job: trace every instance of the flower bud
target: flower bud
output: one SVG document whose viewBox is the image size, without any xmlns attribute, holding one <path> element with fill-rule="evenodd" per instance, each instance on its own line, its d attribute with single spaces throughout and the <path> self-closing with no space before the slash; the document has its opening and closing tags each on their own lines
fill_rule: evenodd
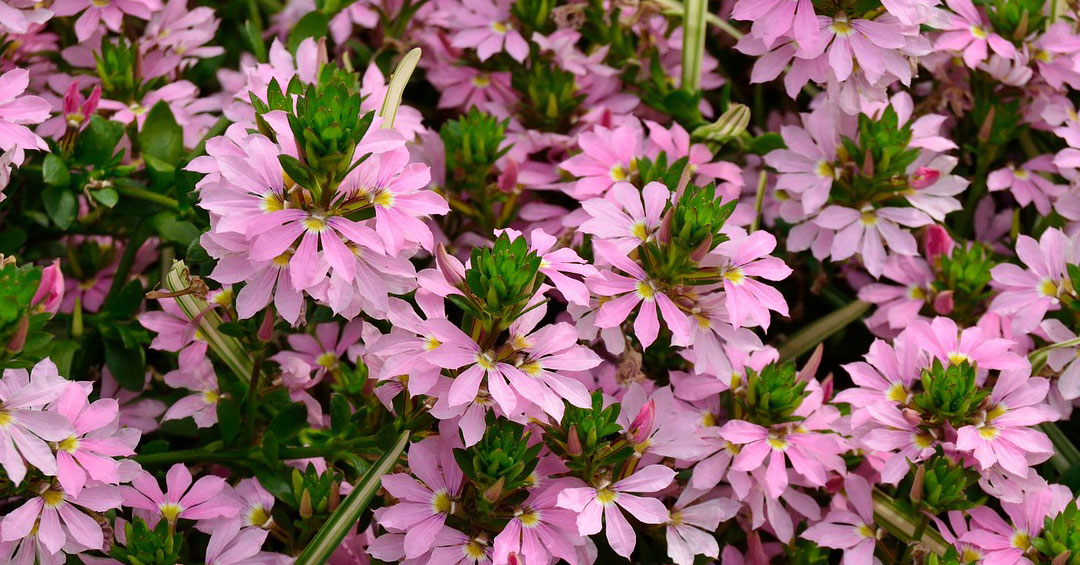
<svg viewBox="0 0 1080 565">
<path fill-rule="evenodd" d="M 300 516 L 304 519 L 310 519 L 313 515 L 313 507 L 310 492 L 309 490 L 305 488 L 302 493 L 301 497 L 299 510 Z"/>
<path fill-rule="evenodd" d="M 650 400 L 642 406 L 637 415 L 628 428 L 627 433 L 630 437 L 630 441 L 635 444 L 641 444 L 648 440 L 652 433 L 655 420 L 655 400 Z"/>
<path fill-rule="evenodd" d="M 995 120 L 996 110 L 996 106 L 991 106 L 980 127 L 977 137 L 978 143 L 987 143 L 990 139 L 993 129 L 993 125 Z"/>
<path fill-rule="evenodd" d="M 923 490 L 926 468 L 921 464 L 917 466 L 910 492 L 910 498 L 911 502 L 917 505 L 922 501 Z"/>
<path fill-rule="evenodd" d="M 695 129 L 692 134 L 693 138 L 718 143 L 723 143 L 742 135 L 748 127 L 751 115 L 750 109 L 745 105 L 737 103 L 730 103 L 728 108 L 714 123 L 701 126 Z"/>
<path fill-rule="evenodd" d="M 954 292 L 951 290 L 947 290 L 937 294 L 933 301 L 933 307 L 935 312 L 941 315 L 948 315 L 954 310 L 954 302 L 953 298 Z"/>
<path fill-rule="evenodd" d="M 874 156 L 869 148 L 865 152 L 863 164 L 859 169 L 863 176 L 870 177 L 874 177 L 876 168 Z"/>
<path fill-rule="evenodd" d="M 506 193 L 510 193 L 514 191 L 518 184 L 519 165 L 515 159 L 508 159 L 506 167 L 498 177 L 497 182 L 498 189 Z"/>
<path fill-rule="evenodd" d="M 908 178 L 908 183 L 909 187 L 916 190 L 920 190 L 931 186 L 937 182 L 941 175 L 940 171 L 927 167 L 920 167 Z"/>
<path fill-rule="evenodd" d="M 263 318 L 257 333 L 257 337 L 260 341 L 267 342 L 271 341 L 274 331 L 274 325 L 276 318 L 276 313 L 273 305 L 269 305 L 265 310 Z"/>
<path fill-rule="evenodd" d="M 583 449 L 577 428 L 572 424 L 568 431 L 567 450 L 568 455 L 575 456 L 581 455 L 583 453 Z"/>
<path fill-rule="evenodd" d="M 928 260 L 932 261 L 939 255 L 950 255 L 955 243 L 947 231 L 942 225 L 934 224 L 927 228 L 924 238 L 924 247 Z"/>
<path fill-rule="evenodd" d="M 29 316 L 24 314 L 20 319 L 14 333 L 13 333 L 6 346 L 7 351 L 11 353 L 19 353 L 23 348 L 26 341 L 29 329 Z"/>
<path fill-rule="evenodd" d="M 507 565 L 525 565 L 525 559 L 515 552 L 510 552 L 507 557 Z"/>
<path fill-rule="evenodd" d="M 661 245 L 669 245 L 671 242 L 671 226 L 674 208 L 672 208 L 662 217 L 660 226 L 656 234 L 657 242 Z"/>
<path fill-rule="evenodd" d="M 59 310 L 65 291 L 64 279 L 60 267 L 59 259 L 54 259 L 53 263 L 42 270 L 42 277 L 38 287 L 31 301 L 31 306 L 36 306 L 43 312 L 54 314 Z"/>
<path fill-rule="evenodd" d="M 696 262 L 702 261 L 712 248 L 713 237 L 710 232 L 690 254 L 691 259 Z"/>
<path fill-rule="evenodd" d="M 485 500 L 491 503 L 495 503 L 501 498 L 505 483 L 505 477 L 500 477 L 497 481 L 485 490 L 482 495 Z"/>
<path fill-rule="evenodd" d="M 437 267 L 451 285 L 458 288 L 462 287 L 465 283 L 465 272 L 462 265 L 455 258 L 451 257 L 442 243 L 438 243 L 436 250 L 435 257 Z"/>
</svg>

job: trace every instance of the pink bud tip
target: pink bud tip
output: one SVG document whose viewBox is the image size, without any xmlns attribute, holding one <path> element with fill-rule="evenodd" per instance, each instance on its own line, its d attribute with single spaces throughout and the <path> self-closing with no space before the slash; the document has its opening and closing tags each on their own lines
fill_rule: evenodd
<svg viewBox="0 0 1080 565">
<path fill-rule="evenodd" d="M 925 233 L 924 244 L 927 257 L 931 261 L 940 254 L 949 255 L 954 247 L 955 242 L 944 227 L 935 224 L 928 227 Z"/>
<path fill-rule="evenodd" d="M 926 167 L 920 167 L 909 177 L 909 186 L 916 190 L 924 189 L 936 183 L 941 175 L 940 171 Z"/>
<path fill-rule="evenodd" d="M 645 442 L 651 436 L 655 419 L 655 400 L 650 400 L 644 404 L 635 418 L 629 427 L 628 432 L 631 437 L 631 441 L 635 444 L 639 444 Z"/>
<path fill-rule="evenodd" d="M 953 311 L 954 307 L 953 290 L 947 290 L 937 294 L 933 301 L 933 307 L 936 313 L 943 315 L 948 315 Z"/>
</svg>

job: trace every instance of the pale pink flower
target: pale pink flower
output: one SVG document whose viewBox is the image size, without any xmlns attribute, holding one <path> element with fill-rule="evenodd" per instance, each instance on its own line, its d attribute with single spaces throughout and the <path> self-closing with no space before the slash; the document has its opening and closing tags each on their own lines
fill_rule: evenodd
<svg viewBox="0 0 1080 565">
<path fill-rule="evenodd" d="M 240 528 L 239 522 L 229 521 L 215 528 L 210 537 L 206 550 L 205 561 L 206 565 L 274 565 L 280 561 L 278 555 L 260 551 L 261 547 L 269 532 L 258 528 Z"/>
<path fill-rule="evenodd" d="M 531 490 L 528 498 L 515 509 L 514 515 L 500 533 L 493 540 L 493 557 L 496 562 L 505 563 L 510 553 L 517 553 L 526 563 L 546 563 L 554 559 L 562 559 L 569 563 L 577 562 L 574 546 L 576 542 L 576 526 L 574 513 L 557 505 L 558 496 L 567 488 L 582 484 L 577 479 L 554 479 L 544 487 Z"/>
<path fill-rule="evenodd" d="M 1060 309 L 1061 297 L 1074 295 L 1065 265 L 1072 262 L 1076 253 L 1074 240 L 1055 228 L 1050 228 L 1043 233 L 1038 242 L 1027 235 L 1020 235 L 1016 242 L 1016 252 L 1019 259 L 1027 266 L 1026 270 L 1012 263 L 1002 263 L 992 268 L 993 284 L 999 291 L 990 304 L 991 310 L 1011 317 L 1013 330 L 1024 333 L 1032 331 L 1036 328 L 1048 311 Z"/>
<path fill-rule="evenodd" d="M 629 123 L 610 129 L 599 125 L 591 131 L 581 133 L 576 140 L 582 152 L 562 162 L 559 167 L 580 179 L 566 189 L 571 195 L 582 199 L 605 194 L 616 183 L 626 182 L 631 176 L 637 158 L 644 155 L 644 142 L 643 133 L 637 123 Z"/>
<path fill-rule="evenodd" d="M 846 81 L 854 70 L 854 61 L 858 61 L 859 71 L 865 73 L 869 82 L 876 82 L 887 74 L 897 77 L 906 85 L 910 82 L 911 75 L 910 64 L 900 49 L 907 45 L 904 32 L 904 26 L 895 20 L 888 22 L 863 19 L 848 19 L 846 14 L 841 13 L 833 18 L 818 15 L 815 25 L 819 30 L 818 41 L 811 44 L 804 44 L 796 56 L 806 59 L 818 57 L 827 51 L 829 63 L 837 81 Z"/>
<path fill-rule="evenodd" d="M 1022 563 L 1033 563 L 1025 555 L 1033 549 L 1030 542 L 1036 538 L 1043 528 L 1045 519 L 1061 512 L 1073 497 L 1067 488 L 1060 484 L 1027 493 L 1022 503 L 1003 502 L 1002 507 L 1010 518 L 1011 524 L 1006 522 L 993 510 L 986 506 L 979 506 L 968 511 L 972 520 L 971 529 L 960 536 L 960 541 L 971 544 L 983 550 L 984 558 L 981 562 L 987 565 L 1010 565 Z"/>
<path fill-rule="evenodd" d="M 760 39 L 769 47 L 779 38 L 790 34 L 800 44 L 807 45 L 815 43 L 818 39 L 819 29 L 816 23 L 816 14 L 811 0 L 739 0 L 734 6 L 731 15 L 732 19 L 752 21 L 751 34 Z"/>
<path fill-rule="evenodd" d="M 56 554 L 68 542 L 68 538 L 90 549 L 103 549 L 104 539 L 102 529 L 96 520 L 80 508 L 84 508 L 94 512 L 106 512 L 120 507 L 122 499 L 116 487 L 108 486 L 86 488 L 77 496 L 58 490 L 46 488 L 18 508 L 5 515 L 0 526 L 3 541 L 7 542 L 21 539 L 33 534 L 36 526 L 37 540 L 52 554 Z"/>
<path fill-rule="evenodd" d="M 428 70 L 427 77 L 440 92 L 438 108 L 460 108 L 465 111 L 474 106 L 484 109 L 509 106 L 516 100 L 517 96 L 511 87 L 511 72 L 486 72 L 468 67 L 446 63 L 435 66 Z"/>
<path fill-rule="evenodd" d="M 58 312 L 62 302 L 65 290 L 65 283 L 59 259 L 54 259 L 50 265 L 42 269 L 41 280 L 31 300 L 31 306 L 37 311 L 47 313 L 51 315 Z"/>
<path fill-rule="evenodd" d="M 52 5 L 52 10 L 56 16 L 71 16 L 83 12 L 75 23 L 76 36 L 80 42 L 85 41 L 90 38 L 102 22 L 109 30 L 120 33 L 124 16 L 129 15 L 139 19 L 149 20 L 154 12 L 163 9 L 160 0 L 107 0 L 103 2 L 87 0 L 59 0 Z"/>
<path fill-rule="evenodd" d="M 660 291 L 640 266 L 618 250 L 615 245 L 605 240 L 595 240 L 593 246 L 597 256 L 630 276 L 620 275 L 611 270 L 603 270 L 599 277 L 589 278 L 588 285 L 597 295 L 614 297 L 602 305 L 597 314 L 595 323 L 598 328 L 612 328 L 622 324 L 637 306 L 641 305 L 634 322 L 635 336 L 645 348 L 651 345 L 659 333 L 660 325 L 657 315 L 657 307 L 662 314 L 664 321 L 673 334 L 673 342 L 683 344 L 689 344 L 691 321 L 667 295 Z"/>
<path fill-rule="evenodd" d="M 840 140 L 840 122 L 834 107 L 823 105 L 814 111 L 802 117 L 805 128 L 789 125 L 781 126 L 780 133 L 787 148 L 775 150 L 765 155 L 764 162 L 780 173 L 774 190 L 789 192 L 801 198 L 803 213 L 810 214 L 816 212 L 828 201 L 832 185 L 838 174 L 834 165 Z"/>
<path fill-rule="evenodd" d="M 972 453 L 983 471 L 996 464 L 1007 471 L 1023 478 L 1028 476 L 1029 467 L 1043 462 L 1053 455 L 1054 447 L 1045 434 L 1030 427 L 1057 419 L 1057 413 L 1050 407 L 1042 403 L 1049 389 L 1049 381 L 1044 378 L 1028 376 L 1028 371 L 1001 371 L 989 399 L 989 404 L 982 419 L 975 424 L 962 427 L 957 431 L 956 447 L 958 451 Z"/>
<path fill-rule="evenodd" d="M 89 403 L 90 387 L 72 382 L 53 406 L 54 410 L 69 420 L 74 428 L 74 434 L 56 444 L 57 478 L 66 493 L 78 498 L 88 479 L 109 484 L 117 484 L 121 481 L 120 462 L 112 458 L 133 455 L 141 433 L 132 429 L 118 430 L 119 420 L 119 405 L 115 399 L 103 398 Z"/>
<path fill-rule="evenodd" d="M 184 397 L 169 406 L 162 418 L 162 421 L 192 417 L 198 427 L 209 427 L 217 423 L 217 404 L 221 396 L 215 371 L 212 363 L 206 355 L 207 343 L 200 342 L 182 351 L 180 355 L 181 360 L 179 364 L 182 368 L 167 373 L 164 378 L 165 383 L 171 387 L 187 389 L 195 393 Z"/>
<path fill-rule="evenodd" d="M 54 476 L 58 473 L 56 459 L 47 442 L 58 442 L 71 436 L 74 430 L 69 420 L 59 413 L 41 410 L 45 405 L 51 403 L 62 395 L 69 383 L 58 375 L 56 365 L 48 358 L 35 365 L 29 374 L 25 369 L 5 369 L 0 384 L 0 414 L 7 423 L 0 427 L 0 462 L 11 481 L 18 485 L 26 475 L 28 463 L 45 475 Z"/>
<path fill-rule="evenodd" d="M 820 227 L 836 231 L 836 235 L 832 241 L 831 256 L 834 261 L 841 261 L 858 253 L 866 269 L 876 278 L 883 273 L 886 261 L 885 244 L 895 253 L 911 256 L 918 255 L 918 247 L 913 235 L 899 226 L 920 227 L 934 222 L 926 213 L 912 208 L 889 207 L 877 208 L 867 206 L 860 210 L 834 205 L 828 207 L 812 220 Z"/>
<path fill-rule="evenodd" d="M 485 61 L 493 55 L 504 50 L 519 63 L 523 62 L 529 53 L 529 45 L 517 30 L 513 26 L 510 15 L 511 2 L 507 0 L 463 0 L 455 9 L 452 15 L 454 28 L 459 30 L 453 36 L 451 41 L 452 47 L 465 48 L 475 48 L 479 61 Z"/>
<path fill-rule="evenodd" d="M 874 457 L 880 459 L 882 464 L 880 470 L 882 483 L 896 484 L 910 472 L 910 463 L 916 463 L 929 459 L 935 452 L 940 442 L 905 418 L 896 404 L 882 402 L 867 405 L 859 412 L 864 415 L 865 428 L 858 431 L 862 434 L 857 440 L 863 445 L 869 448 Z"/>
<path fill-rule="evenodd" d="M 732 420 L 724 424 L 719 434 L 722 438 L 742 447 L 732 463 L 732 470 L 748 472 L 767 466 L 762 487 L 771 498 L 779 498 L 788 486 L 788 475 L 785 459 L 810 485 L 824 486 L 829 471 L 842 472 L 844 465 L 840 456 L 846 449 L 836 436 L 812 431 L 816 429 L 827 428 L 827 423 L 839 416 L 831 411 L 819 411 L 797 425 L 780 425 L 768 428 L 742 420 Z"/>
<path fill-rule="evenodd" d="M 745 326 L 759 326 L 766 331 L 770 324 L 770 309 L 782 316 L 788 316 L 788 307 L 783 295 L 776 289 L 761 282 L 758 278 L 779 282 L 789 276 L 792 271 L 782 259 L 769 255 L 776 247 L 776 238 L 762 229 L 743 236 L 736 236 L 719 244 L 702 262 L 702 266 L 719 266 L 722 275 L 725 294 L 725 307 L 735 330 Z"/>
<path fill-rule="evenodd" d="M 1017 53 L 1015 47 L 1009 41 L 992 31 L 985 18 L 970 0 L 944 0 L 949 8 L 954 12 L 945 30 L 938 38 L 934 45 L 935 49 L 962 51 L 962 57 L 967 67 L 974 68 L 988 57 L 988 48 L 1004 58 L 1014 58 Z"/>
<path fill-rule="evenodd" d="M 561 420 L 564 412 L 564 400 L 578 407 L 587 408 L 592 405 L 588 389 L 578 380 L 562 372 L 588 371 L 601 363 L 601 358 L 588 348 L 577 344 L 577 332 L 573 326 L 565 322 L 544 326 L 534 331 L 535 326 L 547 309 L 537 308 L 519 319 L 510 327 L 511 343 L 518 352 L 513 365 L 503 367 L 502 371 L 510 377 L 510 383 L 518 393 L 518 399 L 535 404 L 557 421 Z"/>
<path fill-rule="evenodd" d="M 659 182 L 650 182 L 640 191 L 628 182 L 618 182 L 604 197 L 588 199 L 582 202 L 583 209 L 591 217 L 579 226 L 580 231 L 613 242 L 621 253 L 628 253 L 643 243 L 653 240 L 661 222 L 661 216 L 672 196 L 670 189 Z"/>
<path fill-rule="evenodd" d="M 883 326 L 891 330 L 901 330 L 918 318 L 921 310 L 931 299 L 933 291 L 931 284 L 935 278 L 926 261 L 919 257 L 893 255 L 887 259 L 882 273 L 884 277 L 901 284 L 871 283 L 859 289 L 858 296 L 859 300 L 878 305 L 873 314 L 865 320 L 870 328 Z"/>
<path fill-rule="evenodd" d="M 433 437 L 411 445 L 408 452 L 409 470 L 419 481 L 408 474 L 399 473 L 382 476 L 382 485 L 399 503 L 375 511 L 375 517 L 379 524 L 394 532 L 405 531 L 404 542 L 404 555 L 411 559 L 425 554 L 431 549 L 448 516 L 455 511 L 457 502 L 463 483 L 463 476 L 451 452 L 452 446 L 440 437 Z"/>
<path fill-rule="evenodd" d="M 669 512 L 665 533 L 668 549 L 668 556 L 677 565 L 693 565 L 696 555 L 702 555 L 714 559 L 719 557 L 719 546 L 713 534 L 717 529 L 720 522 L 732 519 L 741 507 L 739 503 L 728 498 L 711 498 L 704 500 L 699 500 L 707 491 L 685 488 Z"/>
<path fill-rule="evenodd" d="M 713 153 L 705 144 L 692 143 L 689 133 L 675 121 L 668 129 L 651 120 L 646 120 L 645 124 L 649 132 L 648 140 L 650 144 L 649 153 L 655 155 L 662 151 L 667 157 L 669 163 L 686 156 L 691 170 L 696 173 L 697 184 L 704 185 L 714 180 L 718 180 L 742 187 L 741 169 L 735 164 L 722 161 L 713 162 Z"/>
<path fill-rule="evenodd" d="M 1034 203 L 1036 209 L 1040 215 L 1048 215 L 1051 210 L 1051 200 L 1055 200 L 1065 192 L 1066 187 L 1054 183 L 1039 173 L 1056 173 L 1057 169 L 1053 164 L 1051 155 L 1042 155 L 1027 161 L 1018 168 L 1011 163 L 1005 168 L 991 172 L 987 178 L 987 188 L 991 191 L 997 191 L 1009 189 L 1016 200 L 1022 207 Z"/>
<path fill-rule="evenodd" d="M 1054 380 L 1057 389 L 1063 400 L 1073 400 L 1080 397 L 1080 354 L 1077 347 L 1058 347 L 1047 352 L 1046 362 L 1059 376 Z M 1060 321 L 1055 319 L 1046 319 L 1041 324 L 1041 328 L 1052 343 L 1058 344 L 1076 339 L 1077 335 Z"/>
<path fill-rule="evenodd" d="M 936 317 L 929 322 L 919 320 L 912 323 L 905 331 L 909 335 L 910 343 L 929 354 L 931 358 L 924 361 L 928 367 L 934 357 L 944 364 L 957 364 L 967 361 L 977 367 L 983 375 L 987 369 L 1006 371 L 1017 370 L 1030 370 L 1030 365 L 1026 359 L 1013 351 L 1014 342 L 1008 339 L 993 337 L 980 327 L 971 327 L 960 330 L 955 321 L 946 317 Z"/>
<path fill-rule="evenodd" d="M 884 531 L 878 528 L 874 522 L 874 513 L 871 486 L 865 479 L 851 472 L 844 478 L 844 493 L 850 508 L 833 508 L 823 520 L 809 527 L 801 536 L 815 542 L 818 546 L 842 549 L 844 554 L 842 562 L 846 565 L 871 565 L 875 562 L 874 554 L 877 538 L 884 536 Z"/>
<path fill-rule="evenodd" d="M 633 495 L 629 493 L 652 493 L 663 489 L 671 483 L 675 476 L 675 471 L 661 465 L 652 465 L 643 468 L 626 478 L 613 483 L 604 482 L 594 487 L 565 488 L 558 496 L 558 506 L 579 513 L 576 521 L 579 535 L 589 536 L 600 532 L 606 522 L 606 536 L 613 550 L 624 558 L 629 558 L 636 544 L 636 536 L 632 527 L 623 515 L 624 510 L 641 522 L 648 524 L 665 524 L 669 517 L 668 511 L 661 501 L 653 497 Z"/>
<path fill-rule="evenodd" d="M 133 508 L 144 515 L 151 526 L 155 525 L 163 517 L 169 524 L 175 524 L 178 519 L 202 520 L 236 516 L 240 510 L 233 498 L 228 496 L 220 496 L 227 487 L 225 480 L 221 477 L 210 475 L 201 477 L 192 484 L 192 475 L 185 465 L 178 463 L 170 468 L 166 475 L 167 493 L 163 493 L 156 478 L 148 472 L 144 471 L 131 481 L 131 486 L 120 486 L 125 505 Z"/>
<path fill-rule="evenodd" d="M 290 357 L 299 358 L 316 369 L 315 378 L 319 380 L 328 372 L 337 368 L 340 360 L 344 358 L 349 349 L 358 343 L 363 335 L 365 324 L 362 319 L 354 319 L 342 325 L 337 322 L 329 322 L 316 325 L 314 335 L 303 333 L 291 334 L 287 336 L 290 350 L 281 351 L 272 358 L 279 362 Z"/>
<path fill-rule="evenodd" d="M 27 126 L 43 122 L 49 118 L 52 106 L 43 98 L 23 94 L 29 85 L 30 73 L 23 69 L 13 69 L 0 75 L 0 149 L 5 152 L 14 151 L 12 161 L 16 167 L 22 165 L 25 149 L 34 149 L 48 151 L 49 147 L 42 138 L 31 131 Z"/>
</svg>

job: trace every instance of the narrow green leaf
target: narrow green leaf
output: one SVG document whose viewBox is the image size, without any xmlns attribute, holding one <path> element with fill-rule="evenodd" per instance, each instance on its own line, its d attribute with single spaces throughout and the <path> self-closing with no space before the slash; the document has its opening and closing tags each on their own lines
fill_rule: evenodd
<svg viewBox="0 0 1080 565">
<path fill-rule="evenodd" d="M 218 423 L 222 435 L 222 439 L 227 443 L 231 443 L 236 437 L 240 429 L 241 421 L 239 408 L 235 400 L 231 397 L 223 397 L 218 400 L 217 409 Z"/>
<path fill-rule="evenodd" d="M 707 0 L 685 0 L 683 18 L 684 27 L 682 51 L 682 78 L 681 87 L 687 92 L 694 93 L 699 91 L 705 47 Z"/>
<path fill-rule="evenodd" d="M 833 334 L 856 320 L 869 309 L 870 303 L 854 300 L 845 306 L 819 319 L 801 330 L 783 343 L 779 349 L 779 362 L 782 363 L 796 358 L 800 355 L 810 350 Z"/>
<path fill-rule="evenodd" d="M 381 486 L 381 477 L 389 472 L 393 467 L 404 450 L 410 435 L 409 431 L 402 431 L 395 445 L 382 456 L 355 485 L 352 491 L 334 512 L 296 560 L 294 565 L 321 565 L 327 562 L 349 531 L 354 528 L 374 495 Z"/>
<path fill-rule="evenodd" d="M 386 96 L 379 114 L 384 120 L 381 127 L 386 130 L 392 128 L 396 116 L 397 110 L 400 105 L 404 89 L 416 67 L 420 59 L 422 53 L 420 48 L 413 48 L 401 60 L 391 76 Z"/>
</svg>

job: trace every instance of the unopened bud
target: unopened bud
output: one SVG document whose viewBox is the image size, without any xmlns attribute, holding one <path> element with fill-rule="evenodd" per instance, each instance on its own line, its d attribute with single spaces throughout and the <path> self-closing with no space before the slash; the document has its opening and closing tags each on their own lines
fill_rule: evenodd
<svg viewBox="0 0 1080 565">
<path fill-rule="evenodd" d="M 993 125 L 996 113 L 996 106 L 991 106 L 991 107 L 980 127 L 977 137 L 977 140 L 981 143 L 987 143 L 990 139 L 993 129 Z"/>
<path fill-rule="evenodd" d="M 834 390 L 834 375 L 830 372 L 821 383 L 823 394 L 822 402 L 827 403 L 831 400 Z"/>
<path fill-rule="evenodd" d="M 311 518 L 313 514 L 313 508 L 310 493 L 308 489 L 304 489 L 301 496 L 299 511 L 300 515 L 303 519 Z"/>
<path fill-rule="evenodd" d="M 707 233 L 706 236 L 690 254 L 691 259 L 696 262 L 700 262 L 709 252 L 712 248 L 713 237 L 711 233 Z"/>
<path fill-rule="evenodd" d="M 864 156 L 864 160 L 860 170 L 863 176 L 870 177 L 874 177 L 876 168 L 874 157 L 870 149 L 867 149 Z"/>
<path fill-rule="evenodd" d="M 6 346 L 7 351 L 11 353 L 18 353 L 23 349 L 28 335 L 29 327 L 29 316 L 24 314 L 20 319 L 14 333 L 13 333 Z"/>
<path fill-rule="evenodd" d="M 663 217 L 659 228 L 656 235 L 657 240 L 660 245 L 669 245 L 671 241 L 671 224 L 673 220 L 673 214 L 674 208 L 671 208 Z"/>
<path fill-rule="evenodd" d="M 274 329 L 274 325 L 276 318 L 276 313 L 273 305 L 269 305 L 265 310 L 263 319 L 257 333 L 257 337 L 260 341 L 267 342 L 272 340 Z"/>
<path fill-rule="evenodd" d="M 823 344 L 819 343 L 808 360 L 801 370 L 798 371 L 796 375 L 796 380 L 809 382 L 813 379 L 820 365 L 823 355 Z"/>
<path fill-rule="evenodd" d="M 436 248 L 435 258 L 438 269 L 452 286 L 460 288 L 465 285 L 465 274 L 463 266 L 455 258 L 451 257 L 442 243 L 439 243 Z"/>
<path fill-rule="evenodd" d="M 1071 553 L 1068 549 L 1059 554 L 1052 560 L 1051 565 L 1065 565 L 1068 563 Z"/>
<path fill-rule="evenodd" d="M 53 263 L 42 270 L 42 277 L 38 287 L 31 301 L 31 305 L 51 315 L 57 312 L 63 299 L 65 289 L 64 278 L 60 268 L 59 259 L 54 259 Z"/>
<path fill-rule="evenodd" d="M 916 426 L 922 424 L 922 419 L 920 415 L 915 410 L 908 408 L 902 409 L 902 414 L 905 420 L 911 425 Z"/>
<path fill-rule="evenodd" d="M 525 559 L 515 552 L 510 552 L 507 557 L 507 565 L 525 565 Z"/>
<path fill-rule="evenodd" d="M 933 301 L 933 308 L 936 313 L 942 315 L 948 315 L 954 310 L 954 292 L 951 290 L 947 290 L 937 294 Z"/>
<path fill-rule="evenodd" d="M 500 477 L 496 482 L 483 491 L 483 498 L 490 503 L 495 503 L 500 499 L 505 485 L 505 477 Z"/>
<path fill-rule="evenodd" d="M 910 492 L 910 501 L 917 505 L 922 501 L 925 472 L 925 466 L 921 464 L 917 466 Z"/>
<path fill-rule="evenodd" d="M 928 259 L 932 262 L 938 255 L 950 255 L 955 243 L 952 238 L 944 227 L 937 224 L 933 224 L 926 229 L 924 240 L 925 251 Z"/>
<path fill-rule="evenodd" d="M 630 437 L 630 441 L 635 444 L 641 444 L 648 440 L 652 433 L 655 420 L 655 400 L 650 400 L 642 406 L 637 415 L 628 428 L 627 432 Z"/>
<path fill-rule="evenodd" d="M 575 425 L 571 425 L 568 431 L 567 450 L 567 454 L 574 456 L 581 455 L 583 452 L 582 446 L 578 431 Z"/>
<path fill-rule="evenodd" d="M 748 127 L 751 115 L 750 109 L 745 105 L 737 103 L 730 103 L 728 108 L 714 123 L 701 126 L 695 129 L 692 133 L 693 139 L 720 143 L 724 143 L 743 134 Z"/>
<path fill-rule="evenodd" d="M 941 173 L 939 170 L 927 167 L 920 167 L 908 178 L 908 184 L 910 188 L 917 190 L 923 189 L 933 185 L 939 180 Z"/>
<path fill-rule="evenodd" d="M 332 513 L 339 505 L 341 500 L 340 491 L 340 483 L 335 481 L 332 485 L 329 493 L 327 510 Z"/>
<path fill-rule="evenodd" d="M 499 190 L 506 193 L 510 193 L 514 191 L 518 184 L 519 164 L 513 159 L 508 159 L 506 167 L 497 179 L 497 186 Z"/>
</svg>

